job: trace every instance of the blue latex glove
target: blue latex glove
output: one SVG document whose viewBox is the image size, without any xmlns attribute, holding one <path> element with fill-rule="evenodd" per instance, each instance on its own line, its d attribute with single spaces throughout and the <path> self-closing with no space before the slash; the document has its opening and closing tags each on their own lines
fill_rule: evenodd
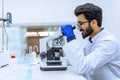
<svg viewBox="0 0 120 80">
<path fill-rule="evenodd" d="M 61 30 L 65 37 L 66 35 L 67 39 L 67 42 L 72 41 L 70 40 L 76 39 L 75 36 L 75 34 L 74 34 L 72 25 L 68 24 L 64 25 L 61 26 Z"/>
</svg>

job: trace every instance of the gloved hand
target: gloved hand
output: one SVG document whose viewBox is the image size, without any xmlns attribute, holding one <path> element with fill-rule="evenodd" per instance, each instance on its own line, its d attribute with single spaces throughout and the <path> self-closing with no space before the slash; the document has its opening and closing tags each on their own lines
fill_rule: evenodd
<svg viewBox="0 0 120 80">
<path fill-rule="evenodd" d="M 68 24 L 64 25 L 61 26 L 61 31 L 64 35 L 65 36 L 67 37 L 67 42 L 72 41 L 70 40 L 76 39 L 75 36 L 75 34 L 74 34 L 72 25 Z"/>
</svg>

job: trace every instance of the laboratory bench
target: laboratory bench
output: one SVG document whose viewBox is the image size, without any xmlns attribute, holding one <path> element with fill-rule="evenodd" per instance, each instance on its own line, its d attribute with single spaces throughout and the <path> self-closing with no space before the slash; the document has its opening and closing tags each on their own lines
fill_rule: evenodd
<svg viewBox="0 0 120 80">
<path fill-rule="evenodd" d="M 72 68 L 71 67 L 70 65 L 67 69 L 68 70 L 62 71 L 41 71 L 40 69 L 40 65 L 39 63 L 32 65 L 34 64 L 22 63 L 24 64 L 20 63 L 19 63 L 15 60 L 17 59 L 12 59 L 11 58 L 10 63 L 9 65 L 2 68 L 0 68 L 0 80 L 87 80 L 81 75 L 76 74 Z"/>
</svg>

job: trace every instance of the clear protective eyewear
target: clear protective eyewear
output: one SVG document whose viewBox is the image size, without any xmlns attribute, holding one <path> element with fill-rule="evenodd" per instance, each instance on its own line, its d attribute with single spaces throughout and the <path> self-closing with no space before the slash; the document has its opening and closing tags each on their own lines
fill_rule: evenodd
<svg viewBox="0 0 120 80">
<path fill-rule="evenodd" d="M 79 27 L 83 25 L 84 23 L 89 22 L 91 22 L 89 20 L 87 21 L 83 21 L 85 22 L 79 21 L 77 23 L 77 27 Z"/>
</svg>

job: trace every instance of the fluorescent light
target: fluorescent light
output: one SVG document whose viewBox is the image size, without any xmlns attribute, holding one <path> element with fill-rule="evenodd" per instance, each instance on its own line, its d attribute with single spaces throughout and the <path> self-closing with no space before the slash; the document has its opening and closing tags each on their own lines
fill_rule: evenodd
<svg viewBox="0 0 120 80">
<path fill-rule="evenodd" d="M 49 31 L 51 32 L 37 32 L 39 33 L 35 32 L 28 32 L 23 36 L 27 36 L 25 37 L 30 36 L 32 37 L 33 35 L 33 37 L 36 36 L 50 36 L 54 34 L 54 31 Z"/>
<path fill-rule="evenodd" d="M 36 35 L 38 33 L 36 32 L 28 32 L 25 34 L 30 35 Z"/>
<path fill-rule="evenodd" d="M 39 32 L 37 33 L 41 36 L 50 36 L 54 34 L 54 32 L 50 31 L 52 32 Z"/>
<path fill-rule="evenodd" d="M 24 35 L 27 36 L 38 36 L 37 32 L 28 32 Z"/>
<path fill-rule="evenodd" d="M 41 36 L 48 36 L 48 32 L 39 32 L 37 33 Z"/>
</svg>

